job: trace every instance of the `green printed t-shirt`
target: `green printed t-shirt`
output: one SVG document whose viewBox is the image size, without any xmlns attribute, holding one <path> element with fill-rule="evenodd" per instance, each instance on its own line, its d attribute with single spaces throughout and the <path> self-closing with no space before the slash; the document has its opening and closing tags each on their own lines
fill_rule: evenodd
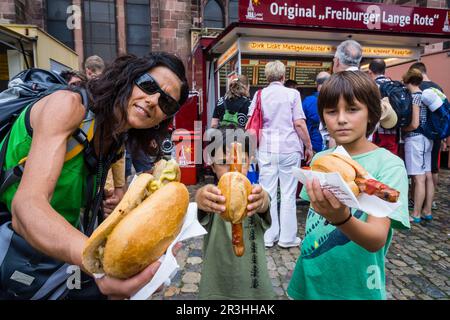
<svg viewBox="0 0 450 320">
<path fill-rule="evenodd" d="M 73 158 L 64 163 L 50 202 L 52 208 L 65 218 L 73 227 L 78 227 L 79 222 L 80 210 L 85 204 L 85 190 L 88 173 L 84 161 L 83 153 L 81 152 Z M 27 157 L 31 147 L 32 137 L 28 134 L 25 122 L 25 116 L 28 106 L 21 114 L 12 127 L 3 168 L 7 170 L 16 166 L 23 158 Z M 5 204 L 11 213 L 11 204 L 19 185 L 19 181 L 5 190 L 0 196 L 0 202 Z"/>
<path fill-rule="evenodd" d="M 204 238 L 203 247 L 203 259 L 202 274 L 199 289 L 199 299 L 214 299 L 218 300 L 235 299 L 274 299 L 275 295 L 268 272 L 263 233 L 269 228 L 271 223 L 269 210 L 262 215 L 258 214 L 245 218 L 243 222 L 243 234 L 245 249 L 244 256 L 238 257 L 234 254 L 231 237 L 231 223 L 224 221 L 218 214 L 208 214 L 200 210 L 198 214 L 200 223 L 207 229 L 208 233 Z"/>
<path fill-rule="evenodd" d="M 349 299 L 353 300 L 360 299 L 368 300 L 377 299 L 386 299 L 385 280 L 385 259 L 393 234 L 393 229 L 406 229 L 410 227 L 407 203 L 408 189 L 408 182 L 406 170 L 402 160 L 384 148 L 378 148 L 372 151 L 352 157 L 356 161 L 360 164 L 377 180 L 399 191 L 401 206 L 389 216 L 391 220 L 391 226 L 385 246 L 375 253 L 370 252 L 348 239 L 340 229 L 329 224 L 325 225 L 325 219 L 310 208 L 307 215 L 305 237 L 301 247 L 301 254 L 296 264 L 287 292 L 290 297 L 301 300 L 308 299 Z M 367 214 L 359 210 L 352 209 L 353 216 L 366 222 Z M 310 200 L 304 187 L 300 195 L 303 199 Z M 314 159 L 333 150 L 331 149 L 317 154 Z"/>
</svg>

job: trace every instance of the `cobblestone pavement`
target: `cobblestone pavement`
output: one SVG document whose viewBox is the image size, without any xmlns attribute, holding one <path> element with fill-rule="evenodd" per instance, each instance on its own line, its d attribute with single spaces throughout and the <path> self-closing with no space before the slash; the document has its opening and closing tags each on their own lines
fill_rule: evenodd
<svg viewBox="0 0 450 320">
<path fill-rule="evenodd" d="M 419 225 L 413 224 L 411 230 L 395 232 L 386 260 L 387 292 L 388 299 L 396 300 L 423 299 L 450 299 L 450 230 L 449 226 L 450 204 L 450 170 L 442 170 L 440 176 L 441 180 L 435 197 L 438 208 L 433 211 L 433 220 L 429 222 L 423 222 Z M 183 248 L 176 256 L 181 269 L 172 280 L 172 284 L 163 291 L 156 294 L 151 298 L 155 300 L 197 299 L 198 285 L 201 277 L 202 257 L 202 238 L 194 238 L 185 242 Z M 279 299 L 287 299 L 286 290 L 296 261 L 300 252 L 299 248 L 283 249 L 276 246 L 266 250 L 269 272 L 274 289 Z M 298 205 L 297 210 L 299 230 L 299 236 L 303 238 L 307 210 L 307 206 Z M 196 190 L 204 183 L 189 187 L 192 201 Z M 212 183 L 207 178 L 205 183 Z"/>
</svg>

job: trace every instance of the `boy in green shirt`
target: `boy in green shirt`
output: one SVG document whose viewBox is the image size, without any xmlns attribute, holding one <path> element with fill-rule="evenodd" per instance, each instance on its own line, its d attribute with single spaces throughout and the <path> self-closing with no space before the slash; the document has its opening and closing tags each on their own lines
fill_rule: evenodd
<svg viewBox="0 0 450 320">
<path fill-rule="evenodd" d="M 401 206 L 387 217 L 377 218 L 359 210 L 350 209 L 337 200 L 329 191 L 322 189 L 316 179 L 307 182 L 301 193 L 303 199 L 310 201 L 311 205 L 307 216 L 305 237 L 301 248 L 301 252 L 288 288 L 288 295 L 295 299 L 386 299 L 385 278 L 385 259 L 393 234 L 393 229 L 410 228 L 407 204 L 408 187 L 406 170 L 401 159 L 383 148 L 379 148 L 367 139 L 376 127 L 381 115 L 380 98 L 378 89 L 374 82 L 362 72 L 344 71 L 333 75 L 323 86 L 318 101 L 319 113 L 331 136 L 335 139 L 337 144 L 343 146 L 353 159 L 359 163 L 377 180 L 400 192 Z M 333 150 L 328 150 L 318 154 L 312 162 L 318 157 Z"/>
<path fill-rule="evenodd" d="M 203 265 L 199 291 L 199 299 L 274 299 L 274 293 L 268 273 L 264 242 L 264 233 L 270 226 L 271 222 L 269 209 L 270 201 L 268 194 L 258 185 L 253 185 L 252 193 L 249 197 L 248 213 L 243 222 L 243 236 L 245 247 L 245 254 L 239 258 L 233 251 L 231 235 L 231 224 L 220 217 L 220 213 L 225 212 L 225 198 L 217 187 L 211 184 L 203 187 L 198 190 L 195 198 L 198 205 L 198 217 L 201 224 L 207 229 L 208 233 L 204 238 L 203 249 Z M 211 166 L 218 180 L 224 174 L 230 170 L 227 163 L 229 144 L 234 140 L 229 136 L 234 134 L 234 129 L 222 129 L 216 131 L 222 137 L 223 144 L 211 153 L 213 162 Z M 242 173 L 246 176 L 248 169 L 248 143 L 246 143 L 244 152 L 247 159 L 244 163 Z"/>
</svg>

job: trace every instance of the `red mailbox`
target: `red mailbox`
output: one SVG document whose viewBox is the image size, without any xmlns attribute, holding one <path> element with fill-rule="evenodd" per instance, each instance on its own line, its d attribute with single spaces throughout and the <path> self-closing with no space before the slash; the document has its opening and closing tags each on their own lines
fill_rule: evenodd
<svg viewBox="0 0 450 320">
<path fill-rule="evenodd" d="M 202 149 L 202 135 L 200 131 L 176 130 L 172 135 L 172 140 L 175 146 L 175 159 L 179 164 L 181 172 L 181 182 L 187 185 L 193 185 L 198 183 L 198 166 L 201 162 Z"/>
</svg>

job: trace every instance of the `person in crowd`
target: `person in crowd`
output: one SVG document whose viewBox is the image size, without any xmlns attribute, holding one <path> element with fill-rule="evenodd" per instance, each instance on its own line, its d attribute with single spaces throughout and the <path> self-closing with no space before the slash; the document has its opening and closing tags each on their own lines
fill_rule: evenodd
<svg viewBox="0 0 450 320">
<path fill-rule="evenodd" d="M 84 63 L 85 73 L 88 79 L 96 78 L 102 74 L 105 68 L 105 64 L 103 59 L 99 56 L 98 55 L 94 55 L 87 58 Z"/>
<path fill-rule="evenodd" d="M 412 113 L 412 120 L 409 126 L 404 128 L 405 152 L 405 162 L 408 174 L 413 177 L 414 186 L 413 191 L 414 208 L 412 214 L 412 222 L 417 223 L 422 221 L 421 214 L 425 219 L 430 220 L 432 216 L 431 209 L 434 192 L 434 186 L 431 171 L 431 155 L 433 142 L 422 134 L 418 128 L 427 121 L 427 106 L 422 103 L 422 92 L 420 88 L 423 77 L 420 71 L 416 69 L 410 69 L 407 73 L 403 75 L 403 81 L 411 93 L 413 98 Z"/>
<path fill-rule="evenodd" d="M 308 164 L 313 154 L 310 138 L 307 130 L 304 113 L 302 108 L 300 94 L 297 90 L 288 88 L 283 85 L 285 78 L 285 65 L 277 60 L 268 63 L 265 67 L 265 75 L 270 85 L 261 90 L 261 107 L 263 115 L 263 125 L 258 153 L 258 164 L 260 172 L 260 184 L 269 194 L 272 200 L 270 210 L 272 221 L 271 227 L 265 232 L 264 239 L 266 247 L 272 247 L 277 240 L 279 246 L 286 248 L 300 245 L 301 240 L 297 235 L 296 197 L 297 179 L 292 175 L 291 166 L 299 167 L 302 159 Z M 279 182 L 281 196 L 280 213 L 278 216 L 277 200 L 277 188 Z M 258 92 L 253 98 L 250 108 L 249 116 L 251 116 L 256 105 Z"/>
<path fill-rule="evenodd" d="M 17 165 L 22 158 L 27 157 L 21 182 L 9 186 L 0 196 L 0 202 L 5 205 L 12 214 L 12 229 L 33 247 L 44 255 L 82 268 L 82 254 L 87 238 L 80 230 L 80 211 L 88 206 L 89 197 L 85 194 L 89 169 L 82 151 L 69 161 L 64 162 L 67 141 L 85 118 L 86 110 L 78 93 L 62 89 L 43 98 L 25 109 L 13 125 L 7 147 L 4 167 L 5 171 Z M 92 141 L 92 146 L 99 164 L 95 165 L 99 181 L 103 181 L 108 169 L 108 161 L 123 144 L 125 137 L 148 152 L 153 153 L 147 141 L 156 140 L 166 131 L 171 119 L 188 96 L 188 87 L 183 62 L 173 55 L 165 53 L 151 53 L 142 59 L 132 55 L 120 56 L 98 77 L 89 81 L 87 87 L 91 101 L 90 109 L 94 112 L 96 125 Z M 92 278 L 89 286 L 83 282 L 81 290 L 71 290 L 67 298 L 99 298 L 106 297 L 120 299 L 128 298 L 150 281 L 159 266 L 159 262 L 155 262 L 130 279 L 123 280 L 110 277 Z M 25 117 L 29 114 L 33 136 L 27 132 Z M 104 190 L 97 190 L 100 200 Z M 3 263 L 8 263 L 8 255 Z M 2 294 L 9 294 L 7 289 Z"/>
<path fill-rule="evenodd" d="M 215 108 L 211 122 L 211 127 L 216 128 L 220 125 L 233 125 L 244 129 L 248 119 L 247 116 L 250 104 L 249 84 L 248 79 L 245 75 L 241 75 L 230 81 L 228 90 L 224 96 L 219 99 Z"/>
<path fill-rule="evenodd" d="M 447 98 L 443 93 L 438 90 L 434 88 L 429 88 L 422 91 L 421 103 L 430 111 L 433 112 L 442 106 Z M 436 209 L 433 208 L 435 192 L 437 187 L 437 173 L 435 174 L 432 173 L 433 189 L 427 185 L 427 189 L 425 203 L 432 202 L 431 209 Z M 441 145 L 445 143 L 445 139 L 441 141 L 441 139 L 437 139 L 433 141 L 433 148 L 431 152 L 433 152 L 434 148 L 434 143 L 439 144 L 438 153 L 435 159 L 437 163 L 435 165 L 438 169 L 438 163 Z M 428 220 L 432 220 L 432 213 L 423 215 L 422 219 Z M 431 161 L 433 161 L 433 153 L 431 156 Z M 431 170 L 433 170 L 433 162 L 431 165 Z M 427 198 L 430 196 L 431 200 Z M 430 114 L 428 112 L 427 116 Z M 434 178 L 436 174 L 436 179 Z M 427 180 L 428 184 L 430 182 Z M 429 177 L 426 178 L 429 179 Z"/>
<path fill-rule="evenodd" d="M 197 190 L 195 197 L 198 207 L 198 219 L 208 232 L 204 238 L 203 247 L 203 260 L 202 275 L 199 287 L 199 299 L 271 299 L 275 297 L 268 271 L 264 243 L 264 231 L 268 229 L 271 223 L 270 208 L 270 199 L 268 194 L 260 185 L 254 184 L 252 188 L 252 194 L 248 197 L 247 216 L 243 222 L 243 238 L 245 249 L 243 256 L 239 257 L 234 254 L 232 243 L 232 231 L 231 224 L 223 220 L 220 215 L 225 211 L 226 200 L 217 185 L 209 184 Z M 225 173 L 230 171 L 231 149 L 230 145 L 234 140 L 235 131 L 232 126 L 222 126 L 217 129 L 210 129 L 208 133 L 215 137 L 220 137 L 220 143 L 212 150 L 210 162 L 213 171 L 218 181 Z M 242 172 L 245 176 L 249 170 L 250 145 L 247 138 L 243 146 L 245 157 L 243 164 Z"/>
<path fill-rule="evenodd" d="M 434 82 L 428 77 L 426 65 L 422 62 L 415 62 L 408 68 L 411 69 L 415 69 L 420 71 L 423 77 L 423 80 L 420 86 L 420 88 L 423 92 L 426 89 L 431 88 L 435 88 L 442 92 L 444 92 L 441 86 Z"/>
<path fill-rule="evenodd" d="M 289 79 L 284 82 L 285 87 L 294 89 L 298 89 L 298 85 L 297 81 L 290 79 Z"/>
<path fill-rule="evenodd" d="M 304 99 L 302 105 L 306 118 L 306 122 L 308 130 L 311 140 L 313 151 L 317 153 L 323 150 L 323 140 L 322 135 L 319 129 L 320 127 L 320 119 L 317 108 L 317 100 L 322 86 L 325 81 L 329 79 L 330 75 L 327 71 L 322 71 L 317 74 L 316 81 L 317 91 L 312 94 Z"/>
<path fill-rule="evenodd" d="M 396 128 L 386 129 L 380 124 L 374 134 L 374 143 L 381 147 L 385 148 L 390 151 L 396 155 L 398 155 L 398 150 L 399 146 L 398 144 L 399 138 Z M 368 73 L 375 82 L 379 88 L 383 82 L 389 82 L 392 80 L 385 76 L 386 65 L 384 59 L 375 59 L 370 62 L 369 66 Z"/>
<path fill-rule="evenodd" d="M 377 87 L 367 74 L 357 71 L 343 71 L 332 75 L 323 85 L 318 100 L 319 115 L 338 145 L 344 147 L 351 157 L 362 166 L 377 180 L 399 191 L 401 206 L 387 217 L 376 217 L 360 210 L 350 208 L 343 204 L 328 190 L 321 187 L 317 179 L 308 180 L 300 195 L 311 203 L 307 217 L 305 238 L 302 243 L 301 252 L 287 290 L 288 295 L 294 299 L 336 299 L 340 300 L 355 299 L 386 299 L 385 266 L 385 257 L 392 239 L 393 229 L 409 228 L 407 203 L 408 183 L 407 174 L 402 160 L 390 152 L 371 143 L 368 138 L 375 128 L 381 116 L 380 95 Z M 316 153 L 312 163 L 319 157 L 335 150 L 335 148 Z"/>
<path fill-rule="evenodd" d="M 431 170 L 435 189 L 437 188 L 439 180 L 439 167 L 440 157 L 441 145 L 446 142 L 438 139 L 433 141 L 433 146 L 431 154 Z M 409 69 L 415 69 L 420 71 L 423 77 L 423 80 L 419 87 L 423 91 L 430 88 L 435 88 L 444 93 L 442 87 L 435 83 L 436 82 L 431 81 L 427 74 L 427 69 L 425 64 L 421 62 L 416 62 L 411 65 Z M 432 205 L 432 209 L 438 209 L 436 204 L 433 200 Z"/>
<path fill-rule="evenodd" d="M 346 40 L 339 44 L 336 51 L 333 61 L 333 71 L 334 73 L 342 71 L 359 71 L 360 64 L 362 57 L 362 48 L 360 44 L 354 40 Z"/>
<path fill-rule="evenodd" d="M 60 74 L 67 82 L 69 85 L 76 86 L 82 86 L 87 82 L 87 78 L 86 75 L 78 71 L 69 70 L 65 70 L 60 73 Z"/>
</svg>

